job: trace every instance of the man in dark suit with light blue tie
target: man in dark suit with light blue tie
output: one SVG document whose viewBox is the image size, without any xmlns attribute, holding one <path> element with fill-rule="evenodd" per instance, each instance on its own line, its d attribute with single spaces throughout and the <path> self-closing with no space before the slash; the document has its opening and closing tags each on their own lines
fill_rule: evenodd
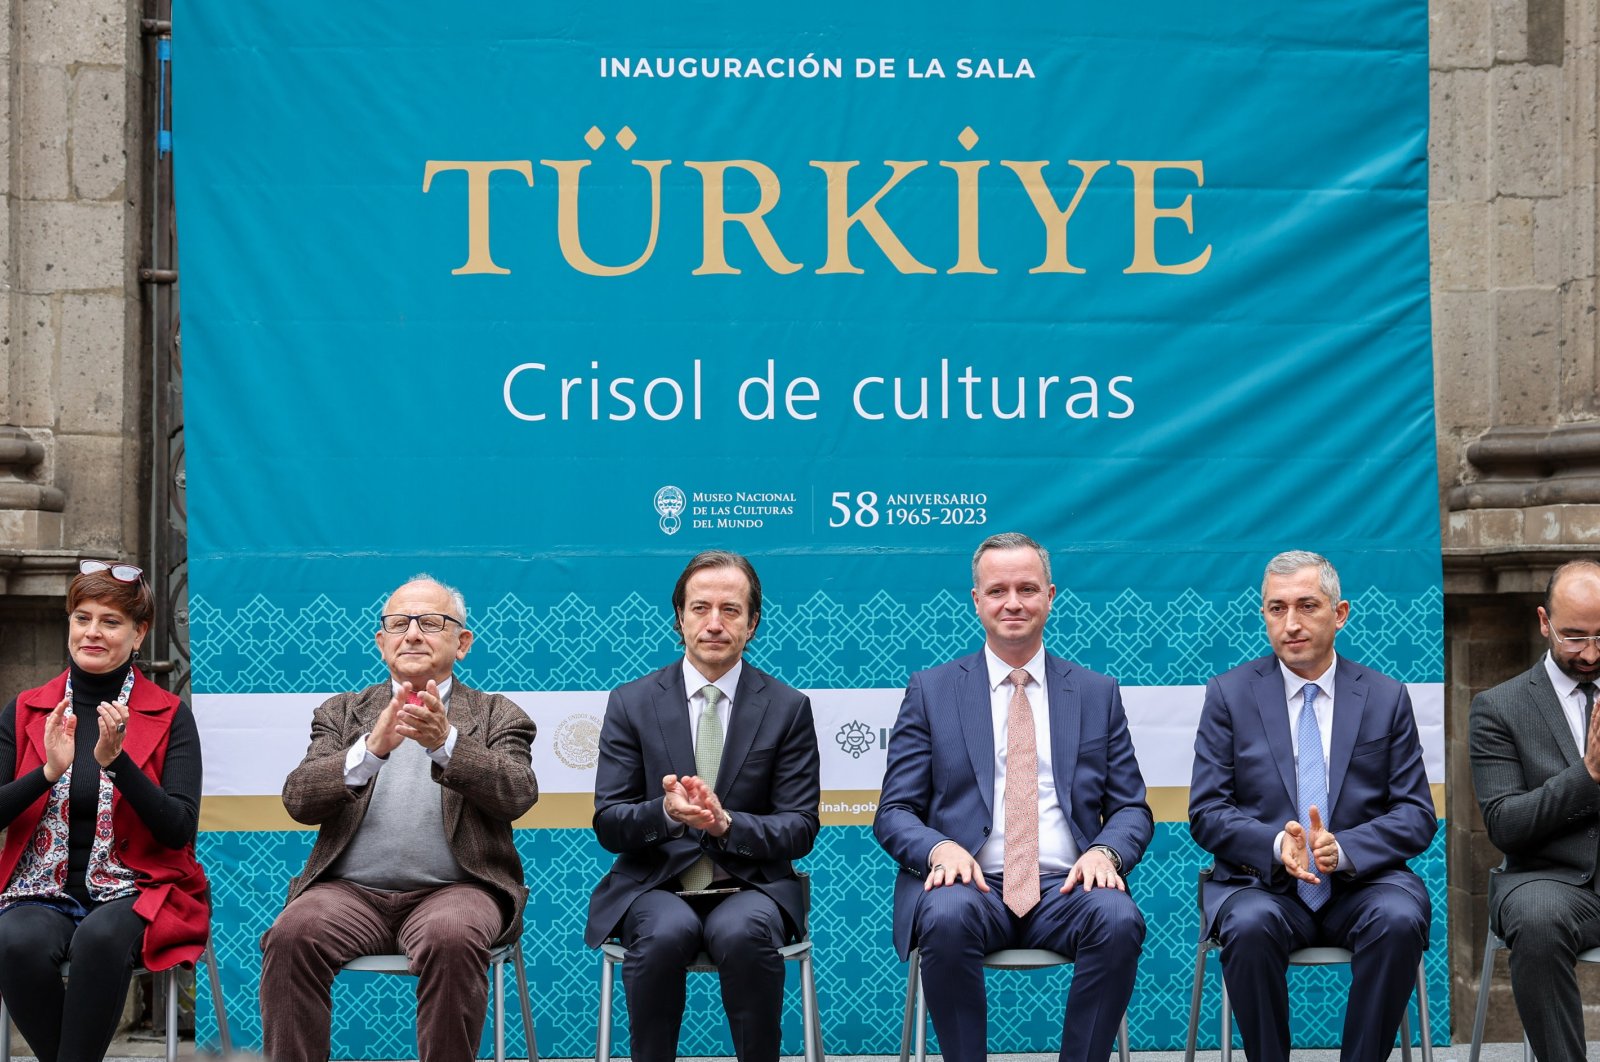
<svg viewBox="0 0 1600 1062">
<path fill-rule="evenodd" d="M 745 556 L 711 549 L 695 556 L 680 575 L 673 593 L 674 624 L 685 646 L 684 657 L 611 692 L 600 737 L 593 825 L 598 841 L 618 858 L 592 894 L 585 938 L 591 948 L 616 934 L 628 952 L 621 971 L 628 1005 L 634 1062 L 670 1062 L 676 1051 L 684 1004 L 687 967 L 701 950 L 717 965 L 735 1054 L 741 1062 L 778 1062 L 784 967 L 780 947 L 801 935 L 805 919 L 803 888 L 791 861 L 810 852 L 819 829 L 820 759 L 808 697 L 743 660 L 743 651 L 760 624 L 762 602 L 760 580 Z"/>
<path fill-rule="evenodd" d="M 1426 849 L 1438 825 L 1410 700 L 1404 684 L 1336 655 L 1333 642 L 1350 615 L 1336 571 L 1323 556 L 1294 550 L 1272 558 L 1263 577 L 1262 609 L 1273 654 L 1241 665 L 1209 681 L 1196 740 L 1189 812 L 1192 836 L 1215 857 L 1213 874 L 1202 890 L 1203 932 L 1221 941 L 1224 976 L 1250 1062 L 1286 1062 L 1289 1056 L 1288 954 L 1306 946 L 1338 946 L 1353 952 L 1350 992 L 1341 1041 L 1342 1060 L 1376 1062 L 1389 1057 L 1427 942 L 1431 906 L 1422 881 L 1405 864 Z"/>
<path fill-rule="evenodd" d="M 1060 1050 L 1061 1062 L 1104 1062 L 1131 994 L 1146 926 L 1124 883 L 1152 838 L 1153 825 L 1116 681 L 1043 651 L 1043 631 L 1055 593 L 1046 550 L 1026 535 L 1007 533 L 985 539 L 973 557 L 973 599 L 987 638 L 982 652 L 912 675 L 893 731 L 874 829 L 878 841 L 899 865 L 894 894 L 894 943 L 902 958 L 918 947 L 925 995 L 946 1062 L 983 1062 L 987 1053 L 987 1010 L 982 957 L 1010 947 L 1052 949 L 1075 961 Z"/>
</svg>

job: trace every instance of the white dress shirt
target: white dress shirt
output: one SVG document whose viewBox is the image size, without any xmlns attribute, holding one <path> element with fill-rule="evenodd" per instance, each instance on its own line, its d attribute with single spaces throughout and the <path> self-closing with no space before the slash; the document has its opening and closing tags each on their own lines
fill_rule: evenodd
<svg viewBox="0 0 1600 1062">
<path fill-rule="evenodd" d="M 1578 690 L 1579 680 L 1568 675 L 1559 668 L 1547 650 L 1543 660 L 1545 667 L 1580 755 L 1584 754 L 1587 719 L 1586 700 L 1584 694 Z"/>
<path fill-rule="evenodd" d="M 734 693 L 737 689 L 743 666 L 742 658 L 726 673 L 714 682 L 709 682 L 685 656 L 682 665 L 685 688 L 687 693 L 686 708 L 688 713 L 693 746 L 698 750 L 700 719 L 706 705 L 704 689 L 707 685 L 715 685 L 723 695 L 716 707 L 725 742 L 730 722 Z M 661 806 L 663 817 L 669 836 L 680 837 L 686 832 L 687 826 L 667 816 L 664 795 Z M 730 875 L 718 865 L 714 871 L 713 881 L 720 881 Z"/>
<path fill-rule="evenodd" d="M 1039 793 L 1039 822 L 1038 837 L 1041 875 L 1065 874 L 1077 860 L 1079 854 L 1067 819 L 1071 795 L 1058 793 L 1054 772 L 1048 691 L 1042 681 L 1045 676 L 1045 653 L 1042 646 L 1024 667 L 1030 677 L 1024 688 L 1033 712 Z M 1013 666 L 999 659 L 987 645 L 984 650 L 991 696 L 991 719 L 995 751 L 994 786 L 990 803 L 994 811 L 992 833 L 974 855 L 986 877 L 1003 874 L 1006 828 L 1004 798 L 1008 751 L 1007 730 L 1010 704 L 1015 688 L 1010 679 Z"/>
</svg>

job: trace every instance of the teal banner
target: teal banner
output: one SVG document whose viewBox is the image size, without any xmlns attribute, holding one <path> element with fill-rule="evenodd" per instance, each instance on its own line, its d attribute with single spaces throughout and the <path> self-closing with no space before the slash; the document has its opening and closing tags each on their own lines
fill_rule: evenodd
<svg viewBox="0 0 1600 1062">
<path fill-rule="evenodd" d="M 978 648 L 968 559 L 984 535 L 1021 529 L 1050 547 L 1059 589 L 1049 648 L 1124 680 L 1145 780 L 1181 806 L 1202 684 L 1266 648 L 1256 607 L 1263 563 L 1284 548 L 1330 555 L 1355 606 L 1341 649 L 1413 686 L 1433 782 L 1442 784 L 1441 597 L 1427 262 L 1427 8 L 1423 1 L 1020 3 L 982 10 L 941 0 L 732 7 L 701 2 L 226 4 L 175 2 L 173 124 L 181 256 L 195 706 L 206 742 L 209 840 L 227 985 L 254 1010 L 255 939 L 275 914 L 311 836 L 259 811 L 303 753 L 311 711 L 323 696 L 383 677 L 371 638 L 386 592 L 420 570 L 462 587 L 478 641 L 460 672 L 469 684 L 510 693 L 540 725 L 534 761 L 546 794 L 576 801 L 518 838 L 565 869 L 536 891 L 527 944 L 543 1053 L 592 1054 L 598 962 L 569 923 L 605 864 L 580 810 L 605 690 L 673 659 L 669 590 L 688 556 L 714 546 L 751 555 L 768 598 L 752 657 L 816 701 L 828 827 L 813 857 L 819 982 L 830 1053 L 893 1053 L 901 1023 L 886 904 L 894 867 L 866 837 L 888 729 L 908 673 Z M 1135 1048 L 1176 1047 L 1192 969 L 1194 872 L 1203 860 L 1171 814 L 1134 886 L 1153 928 L 1130 1021 Z M 1055 1050 L 1060 994 L 1021 992 L 994 1010 L 1019 1010 L 1006 1050 Z M 392 1057 L 406 1052 L 363 1023 L 337 1025 L 334 1057 Z M 685 1019 L 686 1052 L 729 1053 L 720 1012 L 708 1002 Z M 1437 934 L 1433 1030 L 1448 1034 L 1443 934 Z M 1337 1006 L 1330 1021 L 1295 1029 L 1306 1045 L 1338 1038 Z M 1421 868 L 1443 919 L 1443 861 Z M 1311 977 L 1302 1010 L 1343 995 Z M 868 926 L 857 903 L 868 893 L 883 916 Z"/>
</svg>

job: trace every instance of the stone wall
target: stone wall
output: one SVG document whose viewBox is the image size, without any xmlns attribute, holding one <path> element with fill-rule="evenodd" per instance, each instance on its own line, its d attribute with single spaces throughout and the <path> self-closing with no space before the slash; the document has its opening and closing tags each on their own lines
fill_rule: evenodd
<svg viewBox="0 0 1600 1062">
<path fill-rule="evenodd" d="M 40 618 L 60 611 L 64 589 L 79 556 L 138 557 L 145 539 L 148 449 L 146 339 L 138 270 L 146 241 L 143 162 L 136 138 L 143 137 L 143 48 L 138 4 L 88 0 L 0 0 L 0 157 L 0 192 L 6 208 L 0 214 L 0 337 L 0 629 L 0 677 L 10 691 L 60 669 L 65 657 L 59 622 Z"/>
<path fill-rule="evenodd" d="M 1486 929 L 1486 874 L 1501 858 L 1487 840 L 1472 788 L 1467 744 L 1471 696 L 1528 668 L 1542 651 L 1534 610 L 1551 570 L 1567 557 L 1600 554 L 1600 419 L 1596 419 L 1596 287 L 1597 43 L 1598 0 L 1431 0 L 1430 222 L 1438 431 L 1446 598 L 1446 719 L 1454 1030 L 1458 1041 L 1470 1036 Z M 1521 1035 L 1502 957 L 1494 981 L 1486 1038 L 1513 1041 Z M 1587 971 L 1584 980 L 1589 1039 L 1600 1038 L 1600 971 Z"/>
</svg>

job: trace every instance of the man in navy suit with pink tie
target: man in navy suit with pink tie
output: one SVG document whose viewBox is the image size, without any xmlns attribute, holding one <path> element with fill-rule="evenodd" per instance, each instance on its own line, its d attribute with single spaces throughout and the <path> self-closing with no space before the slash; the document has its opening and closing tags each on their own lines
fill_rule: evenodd
<svg viewBox="0 0 1600 1062">
<path fill-rule="evenodd" d="M 1422 881 L 1405 864 L 1428 848 L 1437 824 L 1410 699 L 1403 684 L 1334 653 L 1334 639 L 1350 615 L 1335 568 L 1318 554 L 1292 550 L 1269 561 L 1262 586 L 1262 608 L 1273 653 L 1215 677 L 1208 683 L 1196 740 L 1189 813 L 1192 836 L 1216 861 L 1202 892 L 1203 934 L 1219 939 L 1224 977 L 1250 1062 L 1287 1062 L 1290 1043 L 1286 974 L 1289 951 L 1309 946 L 1337 946 L 1352 951 L 1351 984 L 1341 1039 L 1341 1058 L 1350 1062 L 1379 1062 L 1390 1055 L 1428 938 L 1430 903 Z"/>
<path fill-rule="evenodd" d="M 987 636 L 983 651 L 912 676 L 889 744 L 888 761 L 874 827 L 878 841 L 899 864 L 894 897 L 894 942 L 901 957 L 918 947 L 925 995 L 946 1062 L 982 1062 L 986 1058 L 987 1007 L 981 959 L 990 952 L 1012 947 L 1054 949 L 1075 961 L 1060 1054 L 1061 1062 L 1104 1062 L 1132 991 L 1145 925 L 1123 882 L 1152 839 L 1152 821 L 1116 681 L 1044 652 L 1043 631 L 1054 596 L 1047 551 L 1026 535 L 1007 533 L 985 539 L 973 557 L 973 601 Z"/>
</svg>

